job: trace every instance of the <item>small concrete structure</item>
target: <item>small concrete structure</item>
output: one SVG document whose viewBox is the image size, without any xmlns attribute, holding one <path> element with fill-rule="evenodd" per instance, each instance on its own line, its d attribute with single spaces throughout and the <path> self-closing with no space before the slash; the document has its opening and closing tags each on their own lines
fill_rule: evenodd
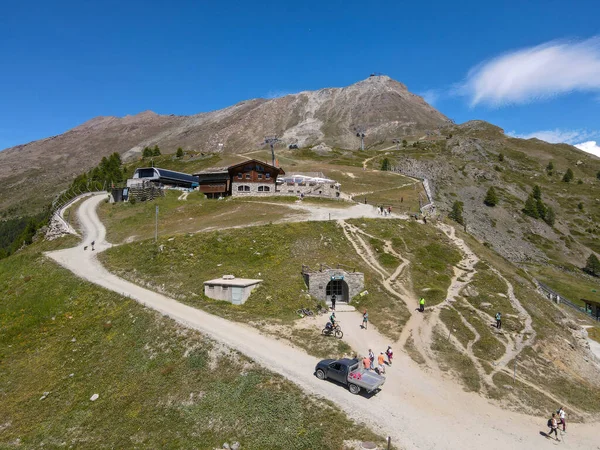
<svg viewBox="0 0 600 450">
<path fill-rule="evenodd" d="M 333 268 L 326 265 L 322 264 L 319 270 L 312 270 L 307 266 L 302 265 L 302 274 L 310 295 L 321 301 L 325 301 L 329 306 L 331 303 L 331 295 L 336 294 L 336 303 L 347 303 L 353 298 L 364 290 L 364 274 L 353 269 L 345 270 L 338 264 L 337 268 Z"/>
<path fill-rule="evenodd" d="M 257 279 L 252 279 L 236 278 L 232 275 L 224 275 L 223 278 L 211 280 L 204 282 L 204 293 L 207 297 L 218 300 L 224 300 L 236 305 L 240 305 L 244 304 L 252 292 L 263 280 Z"/>
</svg>

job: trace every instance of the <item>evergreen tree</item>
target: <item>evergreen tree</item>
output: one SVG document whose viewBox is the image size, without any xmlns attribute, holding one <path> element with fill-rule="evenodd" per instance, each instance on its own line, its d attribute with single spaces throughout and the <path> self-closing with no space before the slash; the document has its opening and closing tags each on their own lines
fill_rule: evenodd
<svg viewBox="0 0 600 450">
<path fill-rule="evenodd" d="M 525 214 L 536 219 L 540 219 L 540 215 L 539 212 L 537 208 L 537 202 L 533 194 L 530 194 L 527 199 L 524 206 L 523 210 L 522 210 L 524 214 Z"/>
<path fill-rule="evenodd" d="M 545 219 L 547 212 L 547 208 L 543 201 L 541 199 L 537 199 L 536 202 L 536 206 L 539 216 L 541 219 L 545 220 Z"/>
<path fill-rule="evenodd" d="M 600 171 L 598 171 L 596 175 L 596 178 L 600 180 Z"/>
<path fill-rule="evenodd" d="M 552 161 L 550 161 L 546 167 L 546 170 L 549 175 L 551 175 L 554 169 L 554 165 Z"/>
<path fill-rule="evenodd" d="M 555 213 L 552 207 L 547 207 L 546 213 L 544 219 L 544 220 L 550 227 L 554 226 L 555 222 Z"/>
<path fill-rule="evenodd" d="M 389 171 L 391 168 L 390 163 L 388 158 L 384 158 L 381 164 L 381 171 Z"/>
<path fill-rule="evenodd" d="M 498 156 L 498 160 L 501 162 L 503 162 L 505 158 L 503 153 L 500 153 Z"/>
<path fill-rule="evenodd" d="M 484 200 L 484 204 L 491 207 L 495 206 L 498 202 L 498 200 L 496 192 L 493 186 L 491 186 L 488 190 L 486 196 Z"/>
<path fill-rule="evenodd" d="M 573 180 L 574 176 L 574 174 L 571 168 L 568 168 L 562 179 L 563 182 L 567 182 L 567 183 Z"/>
<path fill-rule="evenodd" d="M 184 153 L 182 148 L 180 146 L 177 150 L 176 155 L 177 158 L 179 158 L 183 157 Z"/>
<path fill-rule="evenodd" d="M 402 142 L 403 147 L 406 148 L 408 144 L 407 140 L 405 139 L 403 139 Z M 600 175 L 600 172 L 599 173 Z"/>
<path fill-rule="evenodd" d="M 153 155 L 153 151 L 149 147 L 145 147 L 142 154 L 143 158 L 152 157 Z"/>
<path fill-rule="evenodd" d="M 593 252 L 588 258 L 584 270 L 585 271 L 590 274 L 597 277 L 600 276 L 600 262 L 599 260 Z"/>
<path fill-rule="evenodd" d="M 464 203 L 459 201 L 455 201 L 452 207 L 452 209 L 449 215 L 450 218 L 456 222 L 462 225 L 464 225 L 464 221 L 463 212 Z"/>
<path fill-rule="evenodd" d="M 537 200 L 541 200 L 542 196 L 542 191 L 539 185 L 535 185 L 532 192 L 533 197 Z"/>
<path fill-rule="evenodd" d="M 158 146 L 159 145 L 155 145 L 154 149 L 152 151 L 152 156 L 160 156 L 161 154 L 161 152 Z"/>
</svg>

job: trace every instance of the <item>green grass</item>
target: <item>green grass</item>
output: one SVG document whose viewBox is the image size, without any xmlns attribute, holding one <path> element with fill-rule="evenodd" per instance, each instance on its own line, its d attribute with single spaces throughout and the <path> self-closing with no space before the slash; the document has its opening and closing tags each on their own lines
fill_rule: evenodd
<svg viewBox="0 0 600 450">
<path fill-rule="evenodd" d="M 419 195 L 422 198 L 424 203 L 427 203 L 427 197 L 421 184 L 415 182 L 413 185 L 396 188 L 376 190 L 375 192 L 361 195 L 354 196 L 353 199 L 362 203 L 366 199 L 367 203 L 376 206 L 392 207 L 392 212 L 399 213 L 410 213 L 414 214 L 419 212 Z"/>
<path fill-rule="evenodd" d="M 224 348 L 194 331 L 186 329 L 130 300 L 82 281 L 33 250 L 0 261 L 0 424 L 4 425 L 0 438 L 0 447 L 21 446 L 25 448 L 73 446 L 79 448 L 220 448 L 224 442 L 239 441 L 245 449 L 287 448 L 310 449 L 319 448 L 340 449 L 345 439 L 382 441 L 363 426 L 352 422 L 332 404 L 305 395 L 295 386 L 281 377 L 263 369 L 235 351 Z M 89 400 L 95 392 L 101 396 L 94 403 Z M 45 400 L 40 400 L 44 392 L 50 392 Z"/>
<path fill-rule="evenodd" d="M 465 390 L 468 391 L 479 392 L 481 388 L 481 383 L 479 375 L 471 359 L 466 355 L 458 351 L 442 334 L 439 328 L 434 329 L 432 348 L 438 355 L 440 359 L 440 369 L 450 371 L 456 375 L 462 383 Z"/>
<path fill-rule="evenodd" d="M 304 223 L 277 224 L 187 235 L 177 235 L 172 238 L 163 237 L 159 239 L 158 245 L 151 241 L 128 244 L 111 249 L 101 255 L 101 259 L 110 270 L 135 282 L 143 281 L 156 289 L 161 285 L 171 295 L 189 304 L 230 319 L 248 322 L 266 319 L 290 323 L 298 318 L 294 311 L 302 307 L 314 307 L 316 300 L 307 298 L 306 287 L 300 272 L 303 264 L 316 268 L 322 263 L 334 266 L 340 263 L 365 273 L 365 287 L 370 293 L 356 300 L 357 307 L 369 309 L 371 321 L 385 334 L 393 338 L 398 336 L 409 315 L 401 301 L 392 301 L 381 285 L 379 276 L 366 266 L 347 240 L 339 226 L 333 222 L 308 222 Z M 263 279 L 263 283 L 252 294 L 244 305 L 240 306 L 209 299 L 203 295 L 203 281 L 220 277 L 225 274 L 233 274 L 238 277 Z M 163 245 L 162 253 L 157 249 Z"/>
<path fill-rule="evenodd" d="M 581 299 L 587 299 L 600 301 L 600 280 L 592 278 L 581 271 L 563 270 L 550 266 L 535 266 L 530 268 L 531 272 L 534 273 L 537 279 L 574 303 L 584 307 L 584 303 Z"/>
<path fill-rule="evenodd" d="M 195 232 L 226 227 L 236 227 L 250 225 L 264 225 L 283 218 L 287 214 L 293 213 L 302 215 L 302 211 L 293 211 L 283 204 L 277 207 L 270 205 L 239 199 L 230 198 L 223 200 L 204 199 L 202 194 L 194 192 L 189 195 L 186 201 L 176 200 L 182 192 L 176 191 L 167 191 L 165 196 L 148 202 L 126 203 L 101 203 L 97 213 L 107 229 L 107 241 L 114 243 L 119 243 L 128 239 L 141 240 L 153 237 L 155 230 L 155 207 L 159 206 L 158 227 L 158 236 L 171 235 L 177 233 Z"/>
<path fill-rule="evenodd" d="M 349 222 L 364 229 L 364 231 L 380 239 L 391 240 L 394 250 L 410 261 L 409 271 L 411 276 L 413 290 L 417 296 L 425 297 L 427 306 L 433 306 L 445 300 L 453 273 L 453 268 L 461 259 L 460 254 L 444 234 L 432 226 L 419 224 L 412 221 L 396 220 L 354 219 Z"/>
<path fill-rule="evenodd" d="M 494 361 L 501 357 L 505 351 L 505 347 L 494 335 L 491 330 L 491 323 L 494 321 L 485 322 L 481 320 L 477 314 L 468 307 L 460 302 L 456 302 L 454 306 L 463 316 L 476 330 L 480 334 L 480 338 L 472 347 L 474 355 L 483 360 L 490 361 Z"/>
<path fill-rule="evenodd" d="M 449 330 L 451 330 L 453 336 L 458 339 L 458 340 L 465 349 L 469 342 L 475 339 L 475 336 L 472 331 L 463 324 L 458 313 L 454 309 L 448 308 L 442 308 L 440 311 L 440 318 Z"/>
</svg>

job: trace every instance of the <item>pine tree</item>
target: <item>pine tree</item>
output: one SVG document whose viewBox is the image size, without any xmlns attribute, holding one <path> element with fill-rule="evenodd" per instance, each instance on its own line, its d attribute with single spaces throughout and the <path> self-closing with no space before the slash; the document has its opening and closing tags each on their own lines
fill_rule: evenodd
<svg viewBox="0 0 600 450">
<path fill-rule="evenodd" d="M 408 144 L 407 140 L 405 139 L 403 139 L 402 142 L 403 147 L 406 148 Z M 600 175 L 600 172 L 599 173 Z"/>
<path fill-rule="evenodd" d="M 536 202 L 536 206 L 539 216 L 541 219 L 545 220 L 545 219 L 547 212 L 547 208 L 543 201 L 541 199 L 537 199 Z"/>
<path fill-rule="evenodd" d="M 180 146 L 177 150 L 176 155 L 177 158 L 179 158 L 183 157 L 184 153 L 182 148 Z"/>
<path fill-rule="evenodd" d="M 532 192 L 533 197 L 537 200 L 541 200 L 542 196 L 542 191 L 539 185 L 535 185 Z"/>
<path fill-rule="evenodd" d="M 567 182 L 567 183 L 573 180 L 574 176 L 574 174 L 571 168 L 568 168 L 562 179 L 563 182 Z"/>
<path fill-rule="evenodd" d="M 449 215 L 450 218 L 456 222 L 464 226 L 463 207 L 464 206 L 463 202 L 457 201 L 455 201 L 452 207 L 452 209 Z"/>
<path fill-rule="evenodd" d="M 161 154 L 161 152 L 158 146 L 159 145 L 155 145 L 154 149 L 152 151 L 152 156 L 160 156 Z"/>
<path fill-rule="evenodd" d="M 584 270 L 585 271 L 590 274 L 594 276 L 600 276 L 600 262 L 596 255 L 592 253 L 588 258 Z"/>
<path fill-rule="evenodd" d="M 484 200 L 484 204 L 491 207 L 495 206 L 498 202 L 498 200 L 496 192 L 493 186 L 491 186 L 488 190 L 486 196 Z"/>
<path fill-rule="evenodd" d="M 384 158 L 381 165 L 381 171 L 388 171 L 391 169 L 389 160 L 388 158 Z"/>
<path fill-rule="evenodd" d="M 554 226 L 555 222 L 555 213 L 552 207 L 547 207 L 546 213 L 544 219 L 544 220 L 550 227 Z"/>
<path fill-rule="evenodd" d="M 600 171 L 598 171 L 596 175 L 596 178 L 600 180 Z"/>
<path fill-rule="evenodd" d="M 145 147 L 143 151 L 143 158 L 152 157 L 153 155 L 153 151 L 149 147 Z"/>
<path fill-rule="evenodd" d="M 546 170 L 549 175 L 551 175 L 554 169 L 554 165 L 552 161 L 550 161 L 546 167 Z"/>
<path fill-rule="evenodd" d="M 530 194 L 527 199 L 524 206 L 523 210 L 522 210 L 524 214 L 525 214 L 536 219 L 540 219 L 540 215 L 539 212 L 537 208 L 537 202 L 533 194 Z"/>
</svg>

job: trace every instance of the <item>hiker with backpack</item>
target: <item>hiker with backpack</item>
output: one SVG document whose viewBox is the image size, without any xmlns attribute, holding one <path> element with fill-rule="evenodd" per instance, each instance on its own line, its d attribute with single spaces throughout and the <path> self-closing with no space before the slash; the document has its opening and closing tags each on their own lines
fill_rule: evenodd
<svg viewBox="0 0 600 450">
<path fill-rule="evenodd" d="M 501 329 L 502 325 L 501 318 L 501 313 L 499 312 L 498 311 L 495 317 L 496 321 L 496 327 L 497 329 Z"/>
<path fill-rule="evenodd" d="M 547 437 L 551 437 L 552 433 L 556 434 L 555 435 L 555 440 L 559 441 L 557 432 L 558 426 L 556 417 L 556 413 L 552 413 L 552 417 L 549 419 L 547 424 L 550 429 L 550 431 L 547 436 Z"/>
<path fill-rule="evenodd" d="M 559 418 L 559 424 L 562 425 L 563 429 L 563 432 L 566 432 L 566 414 L 564 409 L 565 408 L 561 406 L 557 412 L 557 414 Z"/>
</svg>

